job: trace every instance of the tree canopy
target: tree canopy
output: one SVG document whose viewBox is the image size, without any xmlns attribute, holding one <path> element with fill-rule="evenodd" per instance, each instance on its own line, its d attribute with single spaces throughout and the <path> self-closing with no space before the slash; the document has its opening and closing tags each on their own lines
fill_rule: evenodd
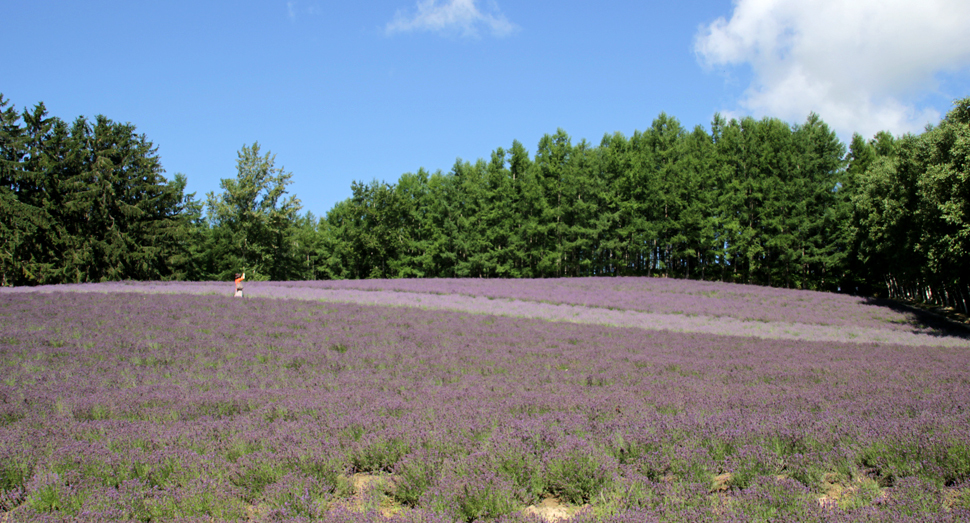
<svg viewBox="0 0 970 523">
<path fill-rule="evenodd" d="M 256 279 L 286 280 L 297 275 L 295 253 L 293 242 L 295 224 L 301 205 L 295 195 L 285 196 L 293 174 L 275 166 L 275 156 L 269 152 L 261 156 L 259 143 L 255 143 L 251 146 L 243 146 L 238 154 L 236 178 L 225 178 L 220 181 L 221 194 L 208 193 L 206 201 L 207 216 L 211 226 L 212 276 L 218 279 L 230 279 L 232 273 L 247 271 Z"/>
<path fill-rule="evenodd" d="M 12 106 L 2 111 L 0 134 L 0 232 L 4 241 L 0 253 L 0 284 L 21 285 L 130 279 L 162 279 L 183 277 L 183 242 L 187 237 L 189 224 L 185 212 L 184 180 L 167 181 L 154 145 L 129 124 L 116 123 L 101 115 L 92 121 L 80 116 L 70 125 L 55 117 L 49 117 L 41 102 L 32 110 L 17 114 Z M 10 104 L 0 94 L 0 110 Z"/>
</svg>

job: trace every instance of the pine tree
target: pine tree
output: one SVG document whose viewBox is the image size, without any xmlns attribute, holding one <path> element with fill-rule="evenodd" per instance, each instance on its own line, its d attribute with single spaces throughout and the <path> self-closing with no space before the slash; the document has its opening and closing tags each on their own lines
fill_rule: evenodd
<svg viewBox="0 0 970 523">
<path fill-rule="evenodd" d="M 100 115 L 93 125 L 81 116 L 70 126 L 55 117 L 48 117 L 45 106 L 41 103 L 22 114 L 23 126 L 12 108 L 2 112 L 2 186 L 0 196 L 4 246 L 0 253 L 3 284 L 14 285 L 130 279 L 155 279 L 179 277 L 184 258 L 180 255 L 185 239 L 180 205 L 184 185 L 172 184 L 166 180 L 154 146 L 130 124 L 116 123 Z"/>
</svg>

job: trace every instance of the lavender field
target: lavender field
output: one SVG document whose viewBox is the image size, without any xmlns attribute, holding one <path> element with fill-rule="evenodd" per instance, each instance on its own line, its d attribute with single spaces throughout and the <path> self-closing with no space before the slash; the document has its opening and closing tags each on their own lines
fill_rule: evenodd
<svg viewBox="0 0 970 523">
<path fill-rule="evenodd" d="M 434 280 L 247 284 L 247 299 L 232 299 L 230 284 L 107 284 L 0 290 L 0 521 L 382 521 L 411 522 L 496 521 L 645 522 L 758 521 L 970 521 L 970 345 L 962 333 L 926 325 L 916 317 L 845 296 L 719 284 L 629 278 L 527 281 Z"/>
<path fill-rule="evenodd" d="M 247 296 L 423 308 L 427 310 L 445 310 L 604 325 L 768 338 L 831 341 L 875 342 L 914 345 L 941 345 L 970 347 L 969 337 L 939 332 L 939 325 L 926 323 L 912 313 L 900 312 L 862 298 L 835 294 L 722 283 L 650 278 L 620 278 L 521 280 L 430 279 L 426 280 L 354 280 L 298 282 L 253 282 L 246 285 Z M 226 284 L 218 282 L 114 282 L 110 283 L 46 286 L 3 290 L 7 292 L 60 292 L 202 294 L 226 295 Z"/>
</svg>

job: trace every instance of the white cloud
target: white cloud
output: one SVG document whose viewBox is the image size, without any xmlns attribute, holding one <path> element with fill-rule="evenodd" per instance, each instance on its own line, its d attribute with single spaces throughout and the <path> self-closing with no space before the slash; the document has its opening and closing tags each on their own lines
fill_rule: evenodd
<svg viewBox="0 0 970 523">
<path fill-rule="evenodd" d="M 897 133 L 918 132 L 928 123 L 937 121 L 941 115 L 933 108 L 920 108 L 912 101 L 936 89 L 938 74 L 960 70 L 970 65 L 970 2 L 963 0 L 736 0 L 731 20 L 721 18 L 702 28 L 695 40 L 695 50 L 701 62 L 710 67 L 750 65 L 753 75 L 752 81 L 739 104 L 753 114 L 774 116 L 790 121 L 802 121 L 810 111 L 816 112 L 841 135 L 857 132 L 869 137 L 881 129 Z"/>
<path fill-rule="evenodd" d="M 491 12 L 483 12 L 475 4 L 475 0 L 447 0 L 440 4 L 435 0 L 418 0 L 415 12 L 398 11 L 392 21 L 388 23 L 385 30 L 387 34 L 417 31 L 430 31 L 442 33 L 457 32 L 466 37 L 477 37 L 481 28 L 498 37 L 504 37 L 516 31 L 518 27 L 507 20 L 494 3 L 490 4 Z"/>
<path fill-rule="evenodd" d="M 314 16 L 320 14 L 320 7 L 315 3 L 310 3 L 308 6 L 306 2 L 299 2 L 296 0 L 291 0 L 286 2 L 287 11 L 287 15 L 291 22 L 296 22 L 298 17 L 302 17 L 304 14 Z"/>
</svg>

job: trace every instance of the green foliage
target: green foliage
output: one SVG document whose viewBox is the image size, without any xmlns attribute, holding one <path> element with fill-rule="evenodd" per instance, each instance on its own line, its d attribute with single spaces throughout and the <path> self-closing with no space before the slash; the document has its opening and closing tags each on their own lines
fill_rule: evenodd
<svg viewBox="0 0 970 523">
<path fill-rule="evenodd" d="M 357 443 L 351 455 L 351 464 L 354 470 L 361 472 L 391 472 L 394 467 L 410 450 L 410 444 L 401 439 L 373 439 L 369 438 Z"/>
<path fill-rule="evenodd" d="M 277 514 L 271 513 L 269 519 L 275 519 L 273 516 L 278 514 L 278 518 L 290 517 L 302 517 L 312 520 L 316 520 L 323 517 L 331 497 L 331 489 L 326 485 L 312 478 L 289 475 L 281 478 L 276 484 L 269 486 L 263 494 L 263 498 Z"/>
<path fill-rule="evenodd" d="M 243 146 L 238 154 L 236 179 L 221 179 L 222 194 L 208 193 L 206 203 L 207 217 L 211 227 L 211 277 L 218 279 L 231 279 L 234 273 L 247 272 L 247 279 L 260 280 L 287 280 L 301 273 L 301 263 L 297 253 L 306 254 L 306 247 L 298 251 L 296 221 L 301 204 L 294 194 L 286 198 L 287 187 L 291 182 L 292 174 L 275 167 L 275 156 L 268 152 L 261 156 L 259 143 L 250 146 Z"/>
<path fill-rule="evenodd" d="M 297 470 L 304 475 L 314 479 L 330 491 L 335 490 L 337 483 L 337 478 L 346 472 L 345 457 L 338 453 L 332 453 L 324 456 L 302 455 L 297 457 L 289 464 L 290 468 Z"/>
<path fill-rule="evenodd" d="M 345 344 L 341 343 L 337 343 L 329 346 L 329 350 L 342 354 L 347 352 L 350 348 Z"/>
<path fill-rule="evenodd" d="M 252 502 L 259 498 L 266 487 L 275 483 L 284 476 L 284 472 L 277 461 L 261 456 L 256 456 L 251 459 L 241 460 L 236 469 L 230 475 L 229 479 L 230 483 L 242 489 L 246 500 Z"/>
<path fill-rule="evenodd" d="M 495 449 L 490 459 L 494 462 L 493 467 L 497 473 L 511 481 L 512 485 L 521 492 L 526 499 L 522 501 L 533 501 L 539 499 L 546 489 L 546 481 L 543 474 L 543 465 L 535 454 L 511 449 Z"/>
<path fill-rule="evenodd" d="M 562 455 L 553 457 L 546 462 L 546 478 L 548 492 L 562 500 L 578 505 L 586 504 L 597 495 L 612 482 L 615 469 L 615 463 L 605 455 L 594 454 L 591 449 L 579 448 Z"/>
<path fill-rule="evenodd" d="M 844 146 L 818 116 L 811 114 L 803 125 L 789 126 L 775 119 L 714 120 L 710 134 L 699 126 L 689 132 L 674 118 L 662 113 L 647 130 L 631 136 L 606 135 L 598 148 L 583 141 L 575 145 L 563 129 L 541 138 L 533 160 L 518 141 L 508 150 L 497 148 L 487 161 L 457 161 L 449 173 L 419 171 L 402 175 L 397 185 L 353 183 L 353 197 L 334 206 L 320 226 L 327 278 L 405 277 L 551 277 L 607 275 L 652 275 L 713 279 L 832 290 L 839 288 L 848 256 L 841 234 L 847 197 L 839 190 L 845 180 Z"/>
<path fill-rule="evenodd" d="M 36 487 L 32 489 L 25 501 L 25 505 L 37 512 L 44 513 L 57 513 L 74 517 L 81 509 L 85 498 L 85 494 L 56 473 L 47 473 L 39 478 L 35 478 Z"/>
<path fill-rule="evenodd" d="M 453 499 L 455 505 L 453 511 L 457 516 L 459 520 L 469 522 L 478 520 L 482 518 L 495 518 L 512 512 L 517 508 L 514 499 L 505 491 L 495 488 L 490 485 L 473 485 L 465 484 L 461 493 Z"/>
<path fill-rule="evenodd" d="M 605 136 L 598 147 L 573 142 L 563 129 L 541 138 L 533 159 L 520 143 L 493 151 L 488 161 L 457 161 L 449 173 L 405 173 L 396 184 L 353 184 L 353 197 L 337 204 L 319 224 L 318 275 L 329 278 L 408 277 L 548 277 L 610 275 L 659 275 L 866 294 L 877 293 L 947 305 L 969 312 L 970 289 L 964 275 L 970 244 L 970 123 L 970 99 L 961 100 L 942 123 L 919 136 L 894 137 L 883 131 L 868 141 L 856 134 L 847 148 L 817 114 L 810 114 L 803 124 L 791 125 L 772 118 L 713 119 L 709 133 L 699 126 L 689 132 L 674 118 L 661 113 L 646 131 Z"/>
<path fill-rule="evenodd" d="M 815 521 L 818 513 L 816 508 L 818 501 L 807 488 L 790 479 L 767 477 L 760 477 L 755 481 L 742 493 L 725 504 L 725 511 L 739 520 L 753 522 L 771 523 L 778 521 Z M 772 499 L 771 503 L 765 503 L 764 499 Z"/>
<path fill-rule="evenodd" d="M 432 485 L 436 479 L 437 469 L 440 464 L 440 460 L 431 459 L 427 456 L 423 456 L 424 459 L 407 459 L 398 464 L 395 468 L 397 479 L 393 494 L 394 499 L 406 506 L 413 507 L 417 506 L 421 498 Z"/>
<path fill-rule="evenodd" d="M 858 141 L 853 142 L 853 153 L 860 167 L 852 169 L 854 189 L 851 199 L 854 212 L 850 227 L 851 263 L 860 266 L 861 279 L 890 297 L 908 299 L 957 308 L 967 314 L 970 288 L 965 269 L 970 259 L 970 125 L 966 118 L 970 98 L 955 101 L 955 107 L 939 125 L 918 136 L 910 135 L 897 139 L 886 133 L 880 133 L 865 147 Z"/>
<path fill-rule="evenodd" d="M 15 508 L 14 503 L 22 500 L 14 495 L 15 492 L 23 492 L 28 482 L 33 475 L 33 471 L 34 467 L 32 463 L 26 462 L 24 458 L 13 455 L 4 455 L 0 462 L 0 510 L 8 511 Z M 9 497 L 5 495 L 10 492 Z"/>
<path fill-rule="evenodd" d="M 449 515 L 460 521 L 470 522 L 485 519 L 495 519 L 520 509 L 513 488 L 501 478 L 489 473 L 477 470 L 473 465 L 458 462 L 451 471 L 439 480 L 439 492 L 435 492 L 427 502 L 435 512 Z"/>
<path fill-rule="evenodd" d="M 187 261 L 185 243 L 190 225 L 185 210 L 192 205 L 191 195 L 184 195 L 185 179 L 165 180 L 155 146 L 142 135 L 137 135 L 133 125 L 116 123 L 101 115 L 92 122 L 81 116 L 71 125 L 48 115 L 43 103 L 18 115 L 0 95 L 0 236 L 4 241 L 0 253 L 0 285 L 27 285 L 131 279 L 166 279 L 183 277 Z"/>
</svg>

